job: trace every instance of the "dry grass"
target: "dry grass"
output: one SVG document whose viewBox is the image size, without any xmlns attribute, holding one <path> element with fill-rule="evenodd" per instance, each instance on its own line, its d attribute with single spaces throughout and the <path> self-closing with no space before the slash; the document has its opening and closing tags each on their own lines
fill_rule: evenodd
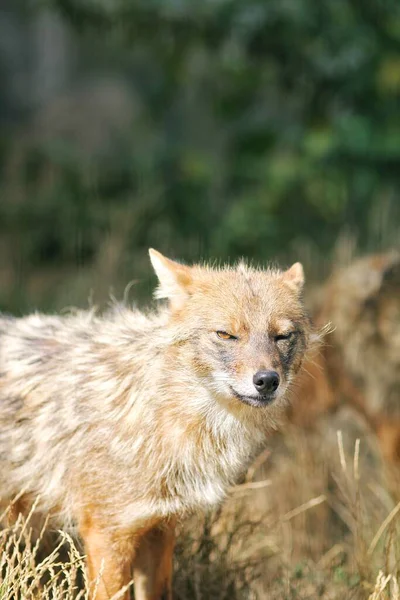
<svg viewBox="0 0 400 600">
<path fill-rule="evenodd" d="M 84 576 L 84 560 L 70 536 L 63 532 L 59 532 L 58 540 L 53 548 L 49 548 L 42 528 L 37 538 L 33 534 L 30 515 L 25 521 L 20 515 L 13 525 L 5 526 L 1 532 L 0 543 L 1 548 L 0 571 L 0 600 L 29 599 L 41 599 L 46 600 L 51 598 L 69 600 L 76 598 L 87 598 L 86 590 L 78 588 L 86 588 Z M 3 515 L 3 521 L 7 521 L 7 516 Z"/>
<path fill-rule="evenodd" d="M 0 519 L 3 527 L 0 531 L 0 600 L 89 600 L 89 589 L 85 565 L 85 558 L 78 548 L 77 542 L 67 533 L 62 531 L 54 532 L 48 530 L 48 522 L 46 518 L 38 530 L 33 509 L 25 519 L 20 514 L 15 522 L 10 525 L 9 518 L 12 507 L 8 507 Z M 101 575 L 101 571 L 92 589 L 94 600 Z M 118 600 L 126 589 L 125 588 L 109 600 Z"/>
<path fill-rule="evenodd" d="M 199 600 L 209 598 L 288 600 L 323 598 L 327 599 L 394 600 L 400 598 L 398 589 L 400 554 L 398 517 L 400 513 L 400 506 L 386 484 L 384 471 L 373 438 L 361 431 L 364 450 L 357 439 L 351 440 L 350 432 L 336 435 L 334 423 L 321 426 L 321 430 L 312 434 L 291 429 L 284 438 L 273 440 L 275 448 L 256 472 L 258 487 L 250 486 L 248 482 L 234 490 L 228 502 L 211 518 L 194 520 L 186 527 L 178 547 L 176 585 L 177 597 Z M 193 532 L 203 531 L 194 541 Z"/>
<path fill-rule="evenodd" d="M 303 600 L 315 598 L 349 600 L 400 600 L 400 509 L 393 477 L 383 466 L 373 437 L 345 413 L 322 425 L 318 431 L 308 434 L 290 427 L 284 436 L 272 440 L 271 447 L 249 471 L 247 479 L 233 490 L 223 507 L 211 514 L 192 518 L 182 525 L 176 551 L 174 586 L 176 600 Z M 5 526 L 1 533 L 0 600 L 40 598 L 62 600 L 88 597 L 83 557 L 68 534 L 60 532 L 50 551 L 42 530 L 35 541 L 32 535 L 33 526 L 31 517 L 24 521 L 20 518 L 13 526 Z M 345 431 L 337 433 L 338 426 Z"/>
</svg>

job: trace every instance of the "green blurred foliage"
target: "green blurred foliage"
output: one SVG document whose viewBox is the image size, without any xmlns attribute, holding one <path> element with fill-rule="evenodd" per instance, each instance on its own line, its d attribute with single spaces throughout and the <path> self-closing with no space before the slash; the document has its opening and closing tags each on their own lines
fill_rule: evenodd
<svg viewBox="0 0 400 600">
<path fill-rule="evenodd" d="M 400 219 L 400 3 L 396 0 L 124 0 L 50 0 L 31 5 L 26 18 L 46 6 L 60 13 L 73 32 L 80 59 L 81 80 L 100 72 L 117 74 L 129 85 L 135 110 L 128 126 L 116 136 L 106 138 L 102 147 L 88 158 L 78 142 L 65 136 L 51 143 L 34 141 L 17 152 L 18 160 L 9 162 L 16 142 L 9 131 L 2 135 L 0 227 L 5 258 L 14 270 L 8 289 L 0 291 L 4 307 L 19 310 L 31 309 L 34 302 L 49 308 L 84 302 L 92 286 L 103 300 L 112 284 L 120 294 L 124 284 L 133 277 L 144 281 L 137 288 L 137 297 L 147 297 L 150 287 L 146 250 L 150 246 L 190 262 L 202 258 L 234 259 L 242 255 L 258 261 L 303 259 L 318 270 L 329 258 L 342 231 L 353 234 L 361 251 L 381 249 L 397 243 Z M 27 285 L 29 277 L 42 272 L 37 284 Z"/>
</svg>

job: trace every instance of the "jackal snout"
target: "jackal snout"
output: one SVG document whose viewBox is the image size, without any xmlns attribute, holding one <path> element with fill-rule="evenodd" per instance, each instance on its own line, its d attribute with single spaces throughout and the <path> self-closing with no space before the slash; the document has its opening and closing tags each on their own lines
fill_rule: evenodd
<svg viewBox="0 0 400 600">
<path fill-rule="evenodd" d="M 268 371 L 258 371 L 253 377 L 253 383 L 255 388 L 261 395 L 265 395 L 272 394 L 277 390 L 279 386 L 280 380 L 279 374 L 275 371 L 270 370 Z"/>
</svg>

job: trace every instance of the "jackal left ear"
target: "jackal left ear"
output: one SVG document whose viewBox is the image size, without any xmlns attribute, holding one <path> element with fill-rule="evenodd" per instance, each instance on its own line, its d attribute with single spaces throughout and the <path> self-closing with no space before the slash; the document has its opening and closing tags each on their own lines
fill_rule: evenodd
<svg viewBox="0 0 400 600">
<path fill-rule="evenodd" d="M 150 259 L 159 281 L 159 285 L 155 291 L 154 296 L 159 299 L 168 298 L 173 309 L 178 309 L 182 306 L 189 296 L 189 287 L 192 280 L 191 271 L 190 267 L 178 263 L 167 258 L 157 251 L 153 249 L 149 249 Z"/>
<path fill-rule="evenodd" d="M 304 276 L 304 272 L 302 264 L 296 261 L 288 270 L 284 271 L 283 276 L 285 280 L 290 286 L 294 288 L 299 292 L 301 292 L 303 288 L 305 279 Z"/>
</svg>

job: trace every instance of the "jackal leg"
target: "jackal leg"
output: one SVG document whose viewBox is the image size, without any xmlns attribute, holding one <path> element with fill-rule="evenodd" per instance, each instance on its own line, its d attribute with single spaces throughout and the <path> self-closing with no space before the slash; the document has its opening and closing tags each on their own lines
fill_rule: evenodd
<svg viewBox="0 0 400 600">
<path fill-rule="evenodd" d="M 174 533 L 174 527 L 175 523 L 168 522 L 154 527 L 144 533 L 137 542 L 136 551 L 134 561 L 134 576 L 135 600 L 172 600 L 172 592 L 171 588 L 172 578 L 172 561 L 175 538 Z"/>
<path fill-rule="evenodd" d="M 80 530 L 83 539 L 85 548 L 88 576 L 90 588 L 90 598 L 97 600 L 108 600 L 130 582 L 131 578 L 131 570 L 132 560 L 134 553 L 134 541 L 124 537 L 118 538 L 114 533 L 112 537 L 105 531 L 91 523 Z M 117 600 L 129 600 L 130 594 L 129 589 L 119 596 Z"/>
</svg>

